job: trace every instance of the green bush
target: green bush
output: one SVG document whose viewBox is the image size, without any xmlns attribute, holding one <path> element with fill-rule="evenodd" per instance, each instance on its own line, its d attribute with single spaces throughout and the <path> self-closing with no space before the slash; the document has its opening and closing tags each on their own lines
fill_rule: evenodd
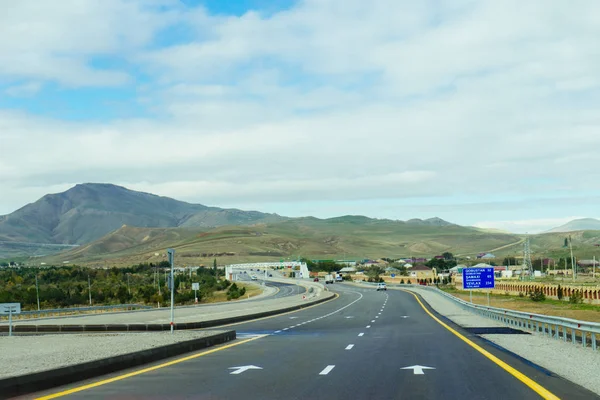
<svg viewBox="0 0 600 400">
<path fill-rule="evenodd" d="M 245 287 L 239 288 L 234 282 L 229 288 L 227 291 L 227 300 L 237 299 L 242 296 L 246 293 L 246 289 Z"/>
<path fill-rule="evenodd" d="M 569 302 L 573 304 L 579 304 L 583 303 L 583 295 L 581 291 L 579 290 L 575 290 L 571 295 L 569 298 Z"/>
<path fill-rule="evenodd" d="M 400 284 L 404 284 L 404 279 L 401 279 L 400 282 Z"/>
<path fill-rule="evenodd" d="M 535 302 L 541 302 L 546 300 L 546 297 L 541 288 L 535 288 L 529 295 L 530 299 Z"/>
</svg>

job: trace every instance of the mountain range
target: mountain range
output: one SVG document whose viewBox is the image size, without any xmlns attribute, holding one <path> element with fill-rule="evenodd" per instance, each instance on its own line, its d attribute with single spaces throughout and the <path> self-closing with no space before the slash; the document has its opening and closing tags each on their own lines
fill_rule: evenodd
<svg viewBox="0 0 600 400">
<path fill-rule="evenodd" d="M 189 228 L 197 230 L 206 230 L 222 226 L 243 226 L 259 224 L 269 224 L 286 221 L 291 219 L 276 214 L 211 207 L 200 204 L 193 204 L 166 197 L 131 190 L 112 184 L 86 183 L 79 184 L 64 192 L 45 195 L 34 203 L 28 204 L 11 214 L 0 216 L 0 255 L 19 253 L 33 255 L 59 251 L 64 248 L 57 245 L 81 245 L 93 242 L 126 226 L 140 228 Z M 439 218 L 415 219 L 398 223 L 420 226 L 440 227 L 454 225 Z M 363 224 L 378 220 L 360 216 L 345 216 L 327 220 L 334 224 L 340 221 Z"/>
<path fill-rule="evenodd" d="M 439 218 L 417 219 L 401 221 L 353 215 L 324 219 L 312 217 L 291 218 L 263 212 L 221 208 L 189 203 L 141 192 L 110 184 L 85 183 L 77 185 L 62 193 L 48 195 L 8 215 L 0 216 L 0 259 L 19 256 L 37 256 L 29 261 L 35 265 L 44 262 L 49 264 L 78 263 L 83 265 L 102 266 L 109 262 L 113 265 L 130 265 L 134 263 L 161 261 L 167 247 L 174 247 L 179 255 L 192 265 L 211 262 L 213 257 L 224 257 L 223 262 L 251 262 L 303 256 L 319 259 L 343 258 L 354 259 L 385 257 L 433 256 L 448 251 L 463 256 L 473 257 L 481 252 L 493 252 L 498 256 L 520 256 L 526 236 L 499 231 L 456 225 Z M 600 231 L 592 232 L 580 229 L 600 229 L 598 220 L 587 219 L 572 222 L 547 233 L 531 236 L 531 253 L 563 258 L 564 230 L 580 230 L 572 234 L 574 246 L 580 257 L 594 256 L 600 244 Z"/>
<path fill-rule="evenodd" d="M 199 227 L 208 228 L 225 225 L 243 225 L 281 221 L 287 219 L 275 214 L 269 214 L 253 211 L 243 211 L 235 209 L 225 209 L 197 204 L 192 204 L 151 194 L 129 190 L 123 187 L 110 184 L 98 184 L 88 183 L 78 185 L 62 193 L 46 195 L 34 203 L 29 204 L 10 214 L 0 217 L 0 241 L 29 242 L 52 244 L 82 244 L 91 242 L 125 225 L 140 227 Z"/>
</svg>

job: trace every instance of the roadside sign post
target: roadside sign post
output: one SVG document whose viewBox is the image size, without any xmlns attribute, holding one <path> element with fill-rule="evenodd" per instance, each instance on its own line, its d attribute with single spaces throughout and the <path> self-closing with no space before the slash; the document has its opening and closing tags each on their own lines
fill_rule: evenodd
<svg viewBox="0 0 600 400">
<path fill-rule="evenodd" d="M 395 278 L 396 275 L 393 273 L 391 274 L 391 278 Z"/>
<path fill-rule="evenodd" d="M 485 268 L 464 268 L 462 272 L 463 272 L 463 290 L 469 289 L 470 295 L 470 302 L 473 303 L 472 296 L 472 289 L 493 289 L 495 285 L 494 267 Z M 488 306 L 490 303 L 490 290 L 488 290 Z"/>
<path fill-rule="evenodd" d="M 167 252 L 168 252 L 168 256 L 169 262 L 171 266 L 170 285 L 171 299 L 171 320 L 170 324 L 171 330 L 171 334 L 173 334 L 174 330 L 174 258 L 175 250 L 173 249 L 168 249 Z"/>
<path fill-rule="evenodd" d="M 0 306 L 0 315 L 8 315 L 9 317 L 9 336 L 12 336 L 12 315 L 15 314 L 20 314 L 21 312 L 21 304 L 19 303 L 1 303 Z"/>
<path fill-rule="evenodd" d="M 199 283 L 192 283 L 192 288 L 195 292 L 195 303 L 198 303 L 197 291 L 199 290 Z"/>
</svg>

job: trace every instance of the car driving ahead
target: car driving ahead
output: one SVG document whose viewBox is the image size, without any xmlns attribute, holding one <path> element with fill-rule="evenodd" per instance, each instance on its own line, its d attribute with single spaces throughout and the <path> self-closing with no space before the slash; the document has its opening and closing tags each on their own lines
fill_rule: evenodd
<svg viewBox="0 0 600 400">
<path fill-rule="evenodd" d="M 387 288 L 385 283 L 378 283 L 377 286 L 377 291 L 383 290 L 387 291 Z"/>
</svg>

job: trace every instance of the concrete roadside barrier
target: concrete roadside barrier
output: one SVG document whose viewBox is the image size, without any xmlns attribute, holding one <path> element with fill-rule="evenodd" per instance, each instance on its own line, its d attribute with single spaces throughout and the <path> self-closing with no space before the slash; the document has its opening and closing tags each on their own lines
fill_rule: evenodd
<svg viewBox="0 0 600 400">
<path fill-rule="evenodd" d="M 203 337 L 125 354 L 95 360 L 34 373 L 0 379 L 0 399 L 5 399 L 20 396 L 87 379 L 125 369 L 134 367 L 220 344 L 236 339 L 236 333 L 233 329 L 228 331 L 210 334 Z"/>
<path fill-rule="evenodd" d="M 138 332 L 163 331 L 170 330 L 170 324 L 164 323 L 144 324 L 65 324 L 49 325 L 15 324 L 13 327 L 13 333 L 17 334 L 22 333 L 63 333 L 86 332 Z M 334 297 L 334 293 L 328 293 L 315 300 L 304 301 L 296 305 L 268 311 L 214 319 L 203 321 L 181 322 L 175 324 L 175 330 L 181 330 L 211 328 L 234 323 L 249 321 L 251 320 L 298 310 L 312 305 L 319 304 Z M 8 332 L 9 326 L 2 325 L 0 328 L 0 333 Z"/>
</svg>

